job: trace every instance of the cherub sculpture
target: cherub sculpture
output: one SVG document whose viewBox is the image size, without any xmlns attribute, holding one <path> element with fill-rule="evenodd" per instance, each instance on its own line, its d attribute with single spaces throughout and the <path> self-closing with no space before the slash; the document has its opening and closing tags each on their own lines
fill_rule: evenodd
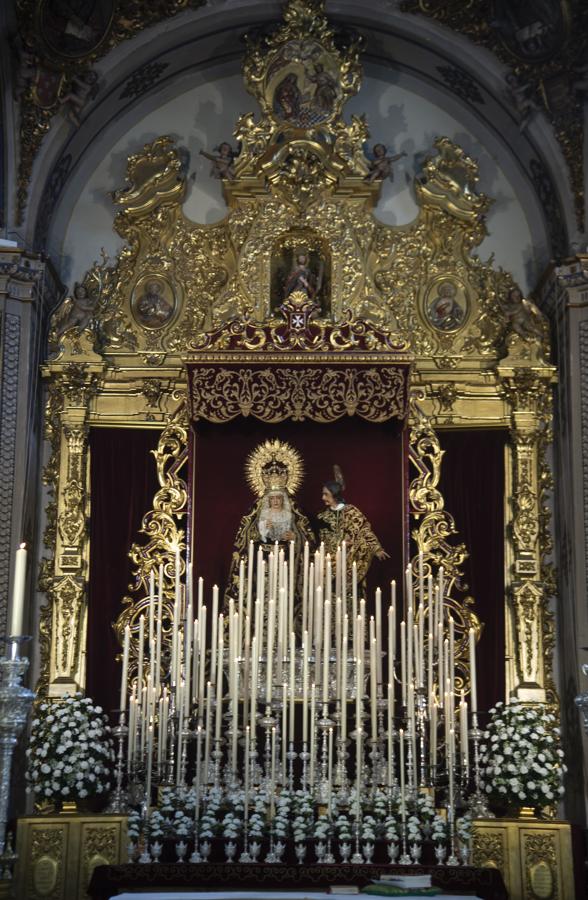
<svg viewBox="0 0 588 900">
<path fill-rule="evenodd" d="M 400 154 L 388 155 L 388 148 L 382 143 L 378 143 L 373 146 L 371 152 L 367 146 L 364 147 L 364 152 L 369 161 L 369 172 L 365 179 L 368 183 L 387 178 L 393 181 L 394 177 L 393 164 L 400 159 L 408 155 L 403 150 Z"/>
<path fill-rule="evenodd" d="M 508 319 L 510 330 L 524 340 L 540 340 L 545 336 L 546 324 L 545 317 L 534 303 L 526 299 L 518 287 L 514 286 L 509 291 L 506 298 L 500 303 Z"/>
<path fill-rule="evenodd" d="M 84 284 L 76 282 L 73 289 L 71 297 L 67 298 L 58 314 L 55 330 L 58 337 L 74 328 L 81 332 L 91 325 L 92 318 L 97 302 L 98 297 L 90 294 Z"/>
<path fill-rule="evenodd" d="M 238 154 L 233 149 L 231 145 L 227 142 L 222 142 L 218 146 L 213 148 L 213 153 L 211 154 L 201 149 L 200 154 L 212 162 L 210 173 L 213 178 L 220 179 L 235 180 L 234 160 Z"/>
</svg>

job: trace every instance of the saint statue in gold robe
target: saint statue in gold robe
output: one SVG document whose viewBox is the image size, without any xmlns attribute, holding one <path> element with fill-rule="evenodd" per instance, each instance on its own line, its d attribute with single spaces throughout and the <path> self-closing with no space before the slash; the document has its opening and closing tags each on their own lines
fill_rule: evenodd
<svg viewBox="0 0 588 900">
<path fill-rule="evenodd" d="M 325 553 L 329 553 L 333 559 L 338 549 L 345 540 L 346 548 L 347 585 L 352 585 L 352 566 L 356 564 L 358 588 L 360 594 L 365 594 L 365 582 L 368 571 L 374 557 L 381 560 L 388 558 L 389 554 L 384 550 L 369 521 L 363 513 L 355 506 L 346 502 L 343 495 L 345 486 L 340 468 L 335 465 L 335 479 L 327 481 L 323 484 L 322 497 L 325 509 L 318 514 L 319 523 L 319 540 L 324 543 Z"/>
<path fill-rule="evenodd" d="M 255 555 L 260 547 L 265 554 L 275 550 L 276 546 L 284 551 L 284 558 L 290 564 L 290 546 L 293 542 L 295 609 L 301 601 L 303 553 L 305 541 L 309 543 L 309 551 L 314 549 L 315 539 L 309 520 L 297 504 L 293 496 L 302 481 L 302 461 L 297 451 L 287 443 L 277 440 L 269 440 L 257 447 L 249 456 L 246 465 L 246 473 L 248 481 L 258 500 L 240 522 L 235 539 L 228 584 L 227 597 L 238 597 L 239 561 L 248 558 L 250 542 L 253 542 Z"/>
</svg>

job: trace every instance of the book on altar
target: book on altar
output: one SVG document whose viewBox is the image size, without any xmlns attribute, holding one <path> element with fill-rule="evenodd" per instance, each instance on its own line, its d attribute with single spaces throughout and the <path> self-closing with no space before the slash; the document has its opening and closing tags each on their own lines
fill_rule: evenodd
<svg viewBox="0 0 588 900">
<path fill-rule="evenodd" d="M 359 894 L 359 887 L 355 885 L 331 885 L 328 889 L 328 894 L 339 894 L 352 895 Z"/>
<path fill-rule="evenodd" d="M 382 875 L 377 883 L 392 885 L 396 887 L 420 889 L 423 888 L 430 888 L 432 885 L 430 874 L 418 874 L 396 875 Z"/>
</svg>

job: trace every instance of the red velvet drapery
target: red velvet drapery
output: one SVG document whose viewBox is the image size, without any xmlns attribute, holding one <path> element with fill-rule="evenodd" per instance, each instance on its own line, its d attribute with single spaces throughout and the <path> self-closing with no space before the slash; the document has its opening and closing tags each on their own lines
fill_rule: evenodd
<svg viewBox="0 0 588 900">
<path fill-rule="evenodd" d="M 131 564 L 128 554 L 131 544 L 138 539 L 142 517 L 150 509 L 158 485 L 154 460 L 149 450 L 156 449 L 160 431 L 152 429 L 92 428 L 90 432 L 90 473 L 91 493 L 89 590 L 88 595 L 87 693 L 108 711 L 117 706 L 120 680 L 120 665 L 114 662 L 119 649 L 111 626 L 121 612 L 121 599 L 127 593 L 131 577 Z"/>
<path fill-rule="evenodd" d="M 508 434 L 505 430 L 469 429 L 439 432 L 441 447 L 446 451 L 443 458 L 440 486 L 448 510 L 454 517 L 458 531 L 458 539 L 464 542 L 470 554 L 464 565 L 465 580 L 475 601 L 475 611 L 485 625 L 478 649 L 478 702 L 480 710 L 487 710 L 497 701 L 504 698 L 505 686 L 505 614 L 504 551 L 504 455 Z"/>
</svg>

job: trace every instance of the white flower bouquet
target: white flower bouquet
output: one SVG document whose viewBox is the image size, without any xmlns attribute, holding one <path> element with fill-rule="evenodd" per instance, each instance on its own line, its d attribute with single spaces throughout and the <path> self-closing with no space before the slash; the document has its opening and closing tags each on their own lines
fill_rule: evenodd
<svg viewBox="0 0 588 900">
<path fill-rule="evenodd" d="M 115 756 L 111 730 L 101 707 L 94 705 L 92 700 L 81 695 L 70 696 L 66 694 L 61 702 L 41 703 L 32 722 L 30 742 L 27 751 L 27 791 L 34 793 L 38 801 L 71 801 L 108 794 L 111 788 L 113 765 Z"/>
<path fill-rule="evenodd" d="M 540 809 L 553 806 L 563 793 L 562 779 L 565 768 L 556 717 L 546 706 L 538 704 L 531 706 L 516 701 L 509 703 L 498 703 L 490 710 L 491 719 L 480 747 L 480 763 L 483 788 L 489 796 L 490 801 L 500 807 L 529 806 Z"/>
</svg>

